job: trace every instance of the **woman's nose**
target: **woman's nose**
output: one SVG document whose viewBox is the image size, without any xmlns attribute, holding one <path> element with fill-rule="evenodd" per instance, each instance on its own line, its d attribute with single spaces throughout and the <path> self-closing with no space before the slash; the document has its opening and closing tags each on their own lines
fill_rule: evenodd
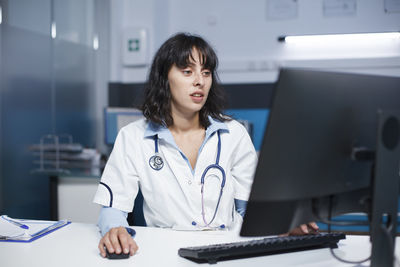
<svg viewBox="0 0 400 267">
<path fill-rule="evenodd" d="M 194 79 L 193 85 L 196 86 L 203 86 L 204 84 L 204 79 L 202 75 L 202 73 L 196 73 Z"/>
</svg>

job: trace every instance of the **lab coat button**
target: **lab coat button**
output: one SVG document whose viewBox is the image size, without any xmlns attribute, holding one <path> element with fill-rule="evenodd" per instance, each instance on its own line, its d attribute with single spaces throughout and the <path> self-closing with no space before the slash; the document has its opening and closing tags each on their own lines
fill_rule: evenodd
<svg viewBox="0 0 400 267">
<path fill-rule="evenodd" d="M 191 185 L 192 183 L 192 181 L 190 180 L 188 180 L 188 184 Z"/>
</svg>

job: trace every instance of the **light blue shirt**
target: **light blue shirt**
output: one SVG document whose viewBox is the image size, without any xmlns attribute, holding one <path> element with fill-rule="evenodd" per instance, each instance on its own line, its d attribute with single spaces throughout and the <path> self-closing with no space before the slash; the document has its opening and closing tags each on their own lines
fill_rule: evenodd
<svg viewBox="0 0 400 267">
<path fill-rule="evenodd" d="M 124 227 L 128 227 L 127 216 L 128 215 L 126 212 L 113 208 L 103 206 L 101 210 L 98 222 L 99 227 L 102 235 L 106 234 L 111 228 L 122 226 Z M 155 135 L 157 135 L 159 139 L 163 139 L 167 142 L 174 146 L 181 154 L 184 159 L 187 163 L 193 174 L 194 171 L 188 159 L 182 152 L 176 144 L 172 135 L 168 128 L 164 126 L 153 123 L 149 123 L 144 134 L 144 138 L 154 138 Z M 223 131 L 229 131 L 225 123 L 215 120 L 209 117 L 210 124 L 206 131 L 206 135 L 202 144 L 198 152 L 200 153 L 204 145 L 211 136 L 216 132 L 220 130 Z M 243 217 L 246 209 L 247 201 L 243 200 L 235 199 L 235 208 L 238 213 Z"/>
<path fill-rule="evenodd" d="M 159 139 L 164 139 L 168 143 L 175 147 L 179 151 L 183 158 L 186 162 L 191 170 L 192 174 L 194 174 L 194 170 L 191 165 L 188 158 L 184 154 L 179 148 L 175 142 L 174 138 L 173 138 L 172 134 L 168 128 L 164 126 L 150 122 L 144 134 L 144 138 L 154 138 L 155 135 L 157 135 Z M 220 131 L 224 131 L 229 132 L 229 130 L 225 123 L 213 119 L 213 118 L 209 117 L 210 124 L 206 130 L 205 137 L 203 142 L 199 149 L 197 157 L 198 158 L 205 144 L 208 140 L 215 132 Z"/>
</svg>

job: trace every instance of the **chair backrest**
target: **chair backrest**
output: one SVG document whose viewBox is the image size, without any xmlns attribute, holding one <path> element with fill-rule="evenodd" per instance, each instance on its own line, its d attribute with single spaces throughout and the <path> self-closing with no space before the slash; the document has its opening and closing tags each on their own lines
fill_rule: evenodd
<svg viewBox="0 0 400 267">
<path fill-rule="evenodd" d="M 143 196 L 140 189 L 135 200 L 134 208 L 132 212 L 128 213 L 128 217 L 127 220 L 129 225 L 132 226 L 147 226 L 145 220 L 143 212 Z"/>
</svg>

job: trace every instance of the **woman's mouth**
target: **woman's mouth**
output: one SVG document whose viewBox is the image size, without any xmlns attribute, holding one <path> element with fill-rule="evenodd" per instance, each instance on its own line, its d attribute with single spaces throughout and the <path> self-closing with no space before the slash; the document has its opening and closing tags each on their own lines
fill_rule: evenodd
<svg viewBox="0 0 400 267">
<path fill-rule="evenodd" d="M 196 103 L 200 103 L 202 102 L 204 98 L 204 94 L 200 93 L 194 93 L 190 95 L 192 100 L 194 100 L 192 101 Z"/>
</svg>

